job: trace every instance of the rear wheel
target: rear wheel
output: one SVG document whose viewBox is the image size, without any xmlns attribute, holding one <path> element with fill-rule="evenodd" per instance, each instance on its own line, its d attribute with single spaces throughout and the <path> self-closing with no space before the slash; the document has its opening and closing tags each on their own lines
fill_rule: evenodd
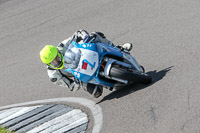
<svg viewBox="0 0 200 133">
<path fill-rule="evenodd" d="M 113 65 L 110 71 L 110 77 L 119 78 L 119 79 L 128 80 L 130 82 L 136 83 L 147 84 L 151 83 L 152 79 L 151 76 L 148 75 L 148 74 L 136 72 L 132 72 L 118 66 L 114 65 L 114 67 Z"/>
</svg>

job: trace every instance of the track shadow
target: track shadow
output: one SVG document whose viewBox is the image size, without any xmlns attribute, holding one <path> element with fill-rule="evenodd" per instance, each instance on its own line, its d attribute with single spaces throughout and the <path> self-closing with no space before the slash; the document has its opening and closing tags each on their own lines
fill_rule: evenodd
<svg viewBox="0 0 200 133">
<path fill-rule="evenodd" d="M 154 84 L 160 80 L 164 79 L 163 78 L 167 73 L 168 72 L 172 69 L 173 66 L 171 66 L 169 67 L 164 69 L 160 71 L 158 71 L 156 70 L 147 72 L 147 74 L 151 75 L 152 77 L 152 83 L 148 85 L 134 84 L 130 84 L 126 86 L 119 88 L 117 88 L 117 90 L 112 92 L 108 95 L 103 98 L 103 99 L 96 103 L 97 104 L 98 104 L 105 101 L 115 99 L 115 98 L 117 99 L 127 95 L 136 91 L 138 91 Z"/>
</svg>

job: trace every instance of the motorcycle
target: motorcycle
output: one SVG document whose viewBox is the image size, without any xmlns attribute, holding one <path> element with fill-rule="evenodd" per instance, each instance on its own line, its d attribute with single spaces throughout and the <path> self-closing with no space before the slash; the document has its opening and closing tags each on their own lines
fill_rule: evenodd
<svg viewBox="0 0 200 133">
<path fill-rule="evenodd" d="M 135 58 L 131 56 L 129 52 L 123 49 L 116 46 L 111 46 L 106 44 L 100 43 L 92 43 L 93 39 L 90 39 L 92 40 L 82 42 L 78 42 L 80 43 L 74 41 L 69 45 L 68 49 L 65 54 L 64 59 L 65 57 L 65 64 L 68 69 L 64 71 L 72 73 L 75 77 L 75 78 L 79 80 L 82 87 L 82 83 L 88 83 L 92 84 L 97 85 L 100 87 L 113 88 L 117 86 L 121 86 L 126 85 L 130 83 L 134 83 L 147 84 L 151 83 L 152 79 L 150 75 L 146 74 L 143 66 L 139 65 Z"/>
</svg>

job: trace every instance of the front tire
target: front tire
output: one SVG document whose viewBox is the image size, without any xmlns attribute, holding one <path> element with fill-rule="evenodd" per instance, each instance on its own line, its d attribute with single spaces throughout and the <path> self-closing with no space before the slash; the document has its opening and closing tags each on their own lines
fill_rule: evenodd
<svg viewBox="0 0 200 133">
<path fill-rule="evenodd" d="M 139 83 L 147 85 L 147 84 L 151 83 L 152 79 L 151 76 L 148 75 L 148 74 L 136 72 L 132 72 L 127 70 L 123 68 L 121 68 L 118 66 L 112 66 L 111 70 L 110 71 L 110 77 L 113 77 L 125 80 L 129 80 L 127 81 L 134 83 Z"/>
</svg>

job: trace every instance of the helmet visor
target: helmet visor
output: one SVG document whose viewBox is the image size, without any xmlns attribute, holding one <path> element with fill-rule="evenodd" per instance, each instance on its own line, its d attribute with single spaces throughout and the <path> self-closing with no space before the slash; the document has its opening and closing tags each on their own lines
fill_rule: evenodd
<svg viewBox="0 0 200 133">
<path fill-rule="evenodd" d="M 57 68 L 61 66 L 62 64 L 62 60 L 60 55 L 59 57 L 59 53 L 58 53 L 54 60 L 50 63 L 47 65 L 50 66 L 52 68 Z"/>
</svg>

